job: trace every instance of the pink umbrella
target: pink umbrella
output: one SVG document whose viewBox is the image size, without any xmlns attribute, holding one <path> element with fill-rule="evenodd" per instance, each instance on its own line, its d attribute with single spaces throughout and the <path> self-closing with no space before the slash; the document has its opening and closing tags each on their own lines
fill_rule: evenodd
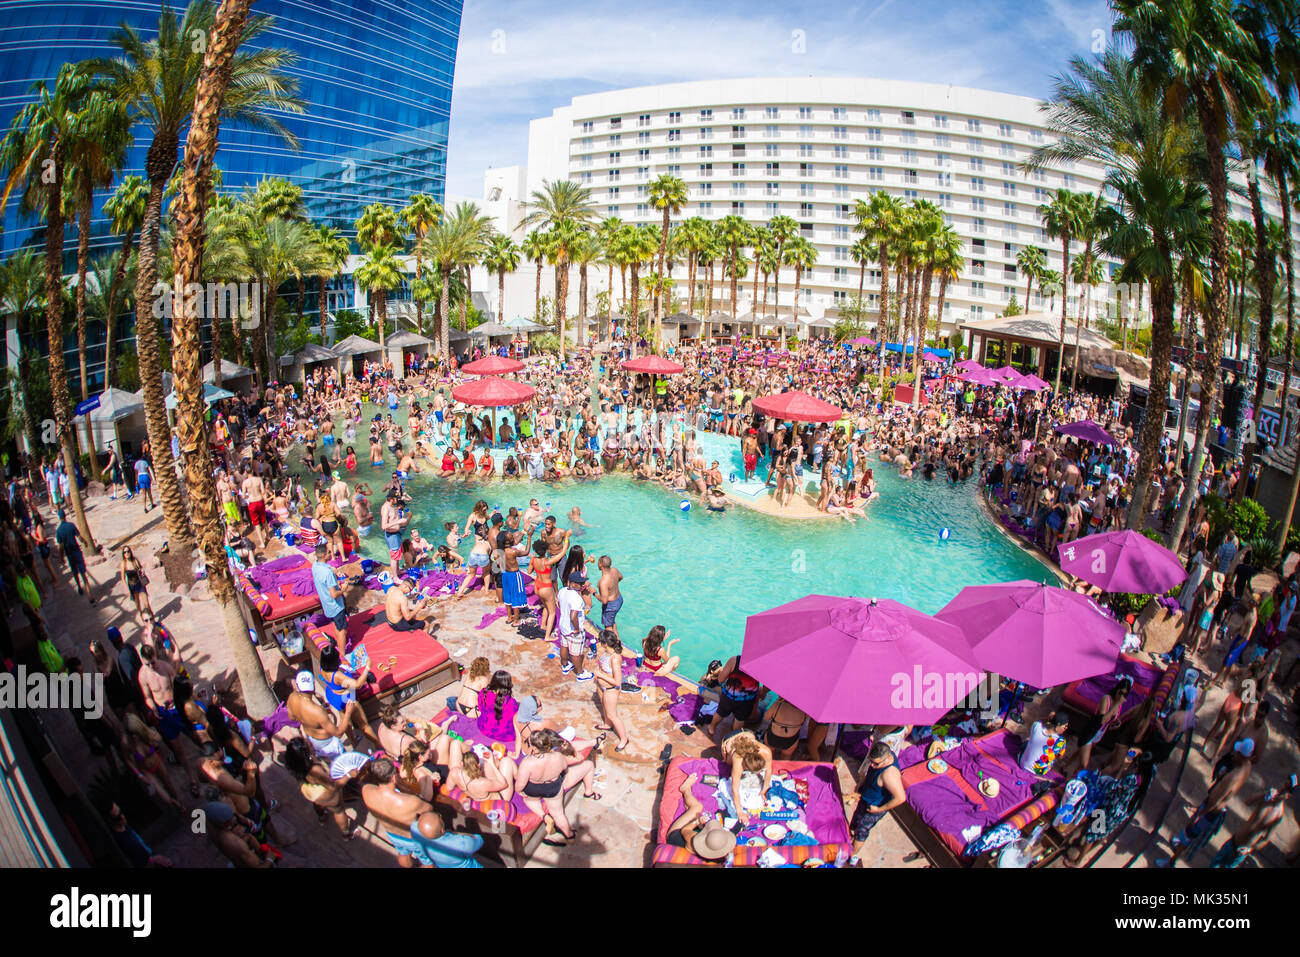
<svg viewBox="0 0 1300 957">
<path fill-rule="evenodd" d="M 966 359 L 960 361 L 955 364 L 955 368 L 961 371 L 968 372 L 983 370 L 987 368 L 974 359 Z"/>
<path fill-rule="evenodd" d="M 963 371 L 957 377 L 976 385 L 985 386 L 991 386 L 1000 384 L 993 376 L 993 371 L 982 367 L 973 370 Z"/>
<path fill-rule="evenodd" d="M 520 371 L 524 368 L 524 364 L 518 361 L 498 356 L 490 356 L 469 363 L 461 367 L 461 372 L 477 375 L 498 375 Z"/>
<path fill-rule="evenodd" d="M 685 369 L 682 365 L 658 356 L 651 355 L 624 362 L 621 367 L 629 372 L 658 374 L 663 375 L 680 373 Z"/>
<path fill-rule="evenodd" d="M 1057 587 L 1024 580 L 1009 583 L 966 587 L 934 617 L 958 627 L 969 644 L 979 665 L 987 671 L 1044 688 L 1113 671 L 1126 630 L 1084 595 Z"/>
<path fill-rule="evenodd" d="M 927 349 L 923 353 L 923 361 L 928 362 L 943 362 L 942 357 Z"/>
<path fill-rule="evenodd" d="M 1115 532 L 1094 534 L 1058 546 L 1059 561 L 1062 570 L 1109 592 L 1160 595 L 1186 580 L 1188 573 L 1174 552 L 1132 529 Z"/>
<path fill-rule="evenodd" d="M 1013 387 L 1017 389 L 1037 392 L 1049 388 L 1049 383 L 1033 374 L 1027 374 Z"/>
<path fill-rule="evenodd" d="M 990 371 L 989 375 L 996 383 L 1014 386 L 1018 384 L 1024 377 L 1019 371 L 1008 365 Z"/>
<path fill-rule="evenodd" d="M 1113 447 L 1118 444 L 1112 435 L 1092 420 L 1085 419 L 1081 421 L 1062 425 L 1056 425 L 1055 430 L 1060 434 L 1081 439 L 1089 442 L 1102 444 Z"/>
<path fill-rule="evenodd" d="M 783 393 L 759 397 L 753 401 L 753 408 L 763 414 L 777 419 L 804 422 L 838 422 L 843 416 L 843 411 L 837 407 L 800 391 L 791 391 Z"/>
<path fill-rule="evenodd" d="M 877 345 L 875 341 L 865 336 L 859 336 L 850 341 L 852 345 L 861 346 L 872 346 Z"/>
<path fill-rule="evenodd" d="M 503 407 L 519 405 L 529 400 L 535 393 L 535 389 L 530 385 L 496 377 L 487 377 L 456 386 L 452 392 L 453 399 L 471 405 L 480 406 Z"/>
<path fill-rule="evenodd" d="M 742 656 L 744 670 L 820 722 L 889 724 L 931 724 L 970 694 L 983 676 L 958 628 L 893 601 L 811 595 L 748 618 Z"/>
</svg>

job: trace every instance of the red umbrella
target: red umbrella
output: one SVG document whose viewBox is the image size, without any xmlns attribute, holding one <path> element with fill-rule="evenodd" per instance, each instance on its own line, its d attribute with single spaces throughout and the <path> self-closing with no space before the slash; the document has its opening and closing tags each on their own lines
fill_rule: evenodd
<svg viewBox="0 0 1300 957">
<path fill-rule="evenodd" d="M 760 397 L 753 401 L 753 409 L 777 419 L 804 422 L 837 422 L 843 417 L 843 411 L 837 407 L 800 391 L 791 391 L 783 393 Z"/>
<path fill-rule="evenodd" d="M 452 392 L 453 399 L 471 405 L 480 406 L 503 407 L 519 405 L 529 400 L 535 393 L 535 389 L 530 385 L 496 377 L 487 377 L 456 386 Z"/>
<path fill-rule="evenodd" d="M 682 365 L 658 356 L 650 355 L 622 363 L 622 368 L 628 371 L 638 373 L 646 373 L 663 375 L 680 373 L 685 370 Z"/>
<path fill-rule="evenodd" d="M 472 362 L 462 367 L 461 371 L 469 374 L 480 375 L 498 375 L 521 371 L 525 365 L 519 361 L 498 356 L 490 356 Z"/>
</svg>

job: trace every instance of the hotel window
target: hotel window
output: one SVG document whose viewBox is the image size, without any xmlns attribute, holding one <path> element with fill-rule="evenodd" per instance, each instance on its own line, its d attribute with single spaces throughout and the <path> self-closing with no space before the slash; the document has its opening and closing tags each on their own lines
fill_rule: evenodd
<svg viewBox="0 0 1300 957">
<path fill-rule="evenodd" d="M 986 232 L 986 224 L 984 219 L 980 218 L 976 218 L 972 222 L 971 232 L 977 234 L 982 234 Z"/>
<path fill-rule="evenodd" d="M 799 168 L 800 176 L 807 177 L 812 176 L 814 172 L 814 168 L 813 164 L 805 163 L 799 163 Z"/>
<path fill-rule="evenodd" d="M 669 175 L 677 177 L 681 177 L 681 166 L 676 164 L 667 166 Z"/>
<path fill-rule="evenodd" d="M 621 153 L 617 151 L 608 154 L 608 161 L 612 164 L 620 162 Z"/>
<path fill-rule="evenodd" d="M 778 156 L 780 152 L 779 147 L 775 144 L 769 144 L 771 143 L 765 145 L 764 152 L 765 156 L 774 157 Z"/>
<path fill-rule="evenodd" d="M 584 150 L 589 150 L 594 148 L 594 137 L 586 137 L 581 142 L 581 148 Z"/>
<path fill-rule="evenodd" d="M 705 201 L 700 204 L 701 215 L 708 217 L 712 215 L 712 205 L 711 201 Z"/>
<path fill-rule="evenodd" d="M 1018 206 L 1014 203 L 1004 202 L 1003 207 L 1004 216 L 1011 218 L 1018 218 Z"/>
<path fill-rule="evenodd" d="M 814 228 L 812 223 L 806 222 L 800 222 L 800 228 L 801 236 L 808 238 L 814 236 Z"/>
<path fill-rule="evenodd" d="M 849 174 L 847 165 L 836 165 L 834 168 L 834 177 L 837 178 L 847 179 Z"/>
<path fill-rule="evenodd" d="M 978 157 L 969 157 L 969 166 L 971 170 L 982 171 L 984 168 L 983 160 Z"/>
<path fill-rule="evenodd" d="M 648 203 L 638 203 L 635 208 L 637 218 L 651 216 L 651 209 Z"/>
<path fill-rule="evenodd" d="M 733 144 L 731 148 L 731 155 L 734 157 L 742 157 L 746 155 L 746 144 Z"/>
<path fill-rule="evenodd" d="M 836 206 L 836 219 L 846 220 L 850 218 L 850 207 L 844 204 Z"/>
<path fill-rule="evenodd" d="M 812 157 L 814 154 L 814 150 L 812 144 L 800 144 L 799 149 L 799 155 L 802 157 Z"/>
<path fill-rule="evenodd" d="M 746 184 L 742 182 L 733 182 L 730 186 L 730 191 L 732 195 L 745 195 L 746 191 Z"/>
<path fill-rule="evenodd" d="M 646 198 L 648 195 L 648 186 L 644 185 L 637 186 L 637 194 L 638 198 Z M 648 169 L 643 172 L 648 175 Z M 645 178 L 644 174 L 638 178 Z"/>
<path fill-rule="evenodd" d="M 644 127 L 649 126 L 651 121 L 651 116 L 648 114 L 643 114 L 638 117 L 638 127 Z"/>
<path fill-rule="evenodd" d="M 700 109 L 698 116 L 698 121 L 703 122 L 708 122 L 713 120 L 713 111 L 710 107 L 709 109 Z"/>
<path fill-rule="evenodd" d="M 743 216 L 744 213 L 745 205 L 743 201 L 733 201 L 731 204 L 732 213 L 735 215 L 739 215 Z"/>
<path fill-rule="evenodd" d="M 833 252 L 833 259 L 840 261 L 847 261 L 850 257 L 849 253 L 850 253 L 849 247 L 843 246 L 835 246 Z"/>
<path fill-rule="evenodd" d="M 865 115 L 868 122 L 880 122 L 882 119 L 882 111 L 877 108 L 868 108 Z"/>
<path fill-rule="evenodd" d="M 769 219 L 778 215 L 779 213 L 779 204 L 775 202 L 767 202 L 765 205 L 765 214 Z"/>
<path fill-rule="evenodd" d="M 977 191 L 984 191 L 985 187 L 984 181 L 982 177 L 970 177 L 970 189 Z"/>
<path fill-rule="evenodd" d="M 903 197 L 905 201 L 915 202 L 919 197 L 918 191 L 913 189 L 903 189 Z"/>
<path fill-rule="evenodd" d="M 843 120 L 847 118 L 847 109 L 843 107 L 834 107 L 832 111 L 833 119 L 838 120 Z"/>
<path fill-rule="evenodd" d="M 712 191 L 713 183 L 703 183 L 696 186 L 701 195 L 710 196 L 712 195 Z"/>
<path fill-rule="evenodd" d="M 620 170 L 616 168 L 608 170 L 608 175 L 607 177 L 608 181 L 615 181 L 619 180 L 620 176 Z"/>
<path fill-rule="evenodd" d="M 986 271 L 985 262 L 982 260 L 972 260 L 971 265 L 971 271 L 972 275 L 983 277 Z"/>
<path fill-rule="evenodd" d="M 699 140 L 709 140 L 713 139 L 714 129 L 711 127 L 702 127 L 699 131 Z"/>
<path fill-rule="evenodd" d="M 952 194 L 948 193 L 938 193 L 938 205 L 944 208 L 952 208 L 954 204 Z"/>
<path fill-rule="evenodd" d="M 970 308 L 969 318 L 973 321 L 977 321 L 982 320 L 984 313 L 984 308 L 980 305 L 975 305 Z M 945 311 L 949 304 L 945 302 Z"/>
<path fill-rule="evenodd" d="M 733 177 L 745 175 L 745 163 L 731 163 L 731 174 Z"/>
<path fill-rule="evenodd" d="M 764 133 L 765 137 L 772 139 L 780 138 L 780 130 L 778 126 L 774 125 L 766 125 Z"/>
<path fill-rule="evenodd" d="M 584 134 L 594 132 L 594 121 L 582 121 L 581 130 Z"/>
<path fill-rule="evenodd" d="M 650 133 L 647 131 L 640 131 L 637 135 L 637 143 L 650 143 Z"/>
<path fill-rule="evenodd" d="M 998 130 L 999 136 L 1006 138 L 1013 138 L 1013 131 L 1011 125 L 1007 123 L 999 123 Z"/>
<path fill-rule="evenodd" d="M 951 188 L 953 183 L 952 174 L 947 172 L 941 172 L 937 174 L 937 184 L 938 186 Z"/>
<path fill-rule="evenodd" d="M 848 226 L 844 225 L 833 225 L 833 238 L 837 240 L 842 240 L 847 241 L 850 237 L 850 230 Z"/>
<path fill-rule="evenodd" d="M 1002 174 L 1009 178 L 1015 176 L 1015 167 L 1013 163 L 1003 162 L 1002 165 Z"/>
<path fill-rule="evenodd" d="M 836 159 L 848 159 L 848 146 L 836 145 L 833 148 L 833 154 Z"/>
<path fill-rule="evenodd" d="M 680 111 L 673 111 L 668 114 L 668 124 L 677 124 L 681 122 L 681 115 Z"/>
<path fill-rule="evenodd" d="M 589 154 L 580 157 L 579 162 L 582 167 L 589 167 L 593 165 L 593 157 Z"/>
<path fill-rule="evenodd" d="M 883 150 L 879 147 L 869 147 L 867 150 L 867 158 L 871 161 L 883 161 Z"/>
<path fill-rule="evenodd" d="M 702 158 L 711 158 L 713 154 L 713 147 L 710 145 L 699 147 L 699 156 Z"/>
<path fill-rule="evenodd" d="M 798 112 L 798 119 L 811 119 L 813 114 L 812 108 L 807 106 L 800 106 Z"/>
<path fill-rule="evenodd" d="M 934 139 L 934 143 L 936 147 L 946 149 L 951 147 L 951 137 L 947 134 L 937 134 Z"/>
<path fill-rule="evenodd" d="M 1034 201 L 1041 204 L 1050 202 L 1050 195 L 1048 191 L 1040 187 L 1035 187 L 1034 192 Z"/>
<path fill-rule="evenodd" d="M 713 173 L 713 168 L 711 163 L 705 163 L 699 165 L 699 175 L 702 177 L 711 177 Z"/>
<path fill-rule="evenodd" d="M 614 205 L 607 205 L 607 216 L 613 217 L 617 215 L 618 211 L 618 207 Z"/>
<path fill-rule="evenodd" d="M 1006 223 L 1004 226 L 1004 234 L 1009 238 L 1018 238 L 1018 226 L 1014 223 Z"/>
<path fill-rule="evenodd" d="M 675 159 L 680 159 L 682 148 L 678 146 L 667 147 L 667 156 L 670 160 Z"/>
<path fill-rule="evenodd" d="M 813 204 L 805 202 L 800 204 L 800 215 L 806 217 L 811 217 L 813 214 Z"/>
<path fill-rule="evenodd" d="M 1004 142 L 1000 147 L 999 154 L 1005 157 L 1011 157 L 1015 155 L 1015 151 L 1012 145 Z"/>
<path fill-rule="evenodd" d="M 843 126 L 835 126 L 833 129 L 833 139 L 847 139 L 848 135 L 847 127 Z"/>
<path fill-rule="evenodd" d="M 765 171 L 768 176 L 780 176 L 780 163 L 765 163 Z"/>
<path fill-rule="evenodd" d="M 871 180 L 883 180 L 883 167 L 871 166 L 868 169 L 868 178 Z"/>
<path fill-rule="evenodd" d="M 608 139 L 608 144 L 611 146 L 620 145 L 621 141 L 621 134 L 611 134 Z"/>
<path fill-rule="evenodd" d="M 620 187 L 614 186 L 609 189 L 609 193 L 610 199 L 615 200 L 619 199 L 620 191 Z"/>
<path fill-rule="evenodd" d="M 972 153 L 979 153 L 983 152 L 983 141 L 971 138 L 968 141 L 968 151 Z"/>
<path fill-rule="evenodd" d="M 609 129 L 621 129 L 621 117 L 614 117 L 609 120 Z"/>
<path fill-rule="evenodd" d="M 637 149 L 637 157 L 639 161 L 648 161 L 650 157 L 650 151 L 647 149 Z"/>
<path fill-rule="evenodd" d="M 773 106 L 765 107 L 765 118 L 770 119 L 779 119 L 779 109 Z"/>
<path fill-rule="evenodd" d="M 733 125 L 731 135 L 733 139 L 740 139 L 745 137 L 745 131 L 743 126 Z"/>
<path fill-rule="evenodd" d="M 680 141 L 682 137 L 682 132 L 680 128 L 673 129 L 669 129 L 667 137 L 668 141 Z"/>
<path fill-rule="evenodd" d="M 904 171 L 904 182 L 911 184 L 915 184 L 919 182 L 918 171 L 909 169 Z"/>
<path fill-rule="evenodd" d="M 985 297 L 985 284 L 979 281 L 971 282 L 971 288 L 970 293 L 972 297 L 982 298 Z"/>
<path fill-rule="evenodd" d="M 935 166 L 940 168 L 950 165 L 949 156 L 945 153 L 940 152 L 935 155 Z"/>
<path fill-rule="evenodd" d="M 770 196 L 775 196 L 779 195 L 780 189 L 779 183 L 773 182 L 768 182 L 766 185 L 766 194 Z"/>
<path fill-rule="evenodd" d="M 800 138 L 813 138 L 814 134 L 812 125 L 800 125 L 798 134 Z"/>
<path fill-rule="evenodd" d="M 900 114 L 900 120 L 905 125 L 915 125 L 916 119 L 914 111 L 904 110 Z"/>
<path fill-rule="evenodd" d="M 833 291 L 834 304 L 838 307 L 841 307 L 848 303 L 848 293 L 844 290 L 837 289 Z"/>
<path fill-rule="evenodd" d="M 579 181 L 582 183 L 588 183 L 592 182 L 592 172 L 581 172 L 580 174 Z"/>
<path fill-rule="evenodd" d="M 913 130 L 903 130 L 900 135 L 901 141 L 906 144 L 916 144 L 918 141 L 916 132 Z"/>
<path fill-rule="evenodd" d="M 869 141 L 882 141 L 883 137 L 881 129 L 872 127 L 866 129 L 866 139 Z"/>
<path fill-rule="evenodd" d="M 905 164 L 914 164 L 918 163 L 918 155 L 917 151 L 908 149 L 910 150 L 903 150 L 901 156 L 901 161 Z"/>
<path fill-rule="evenodd" d="M 813 197 L 815 194 L 815 186 L 811 183 L 801 183 L 799 186 L 799 195 L 805 197 Z"/>
<path fill-rule="evenodd" d="M 937 128 L 947 129 L 949 124 L 948 116 L 941 114 L 936 114 L 934 117 L 934 121 L 933 125 Z"/>
<path fill-rule="evenodd" d="M 966 126 L 968 131 L 973 132 L 981 132 L 981 121 L 977 118 L 968 118 Z"/>
<path fill-rule="evenodd" d="M 1034 129 L 1030 131 L 1030 141 L 1034 143 L 1042 143 L 1044 140 L 1044 133 L 1040 130 Z"/>
<path fill-rule="evenodd" d="M 1046 170 L 1039 168 L 1031 171 L 1032 179 L 1036 182 L 1046 182 Z"/>
<path fill-rule="evenodd" d="M 849 186 L 846 184 L 835 184 L 833 190 L 834 197 L 838 199 L 845 199 L 849 198 Z"/>
<path fill-rule="evenodd" d="M 650 169 L 647 165 L 642 167 L 638 168 L 638 179 L 644 180 L 649 178 Z M 645 187 L 639 187 L 639 190 L 644 194 Z"/>
<path fill-rule="evenodd" d="M 1075 178 L 1072 174 L 1063 174 L 1063 184 L 1064 188 L 1071 190 L 1075 189 L 1076 182 Z"/>
<path fill-rule="evenodd" d="M 745 107 L 732 108 L 731 114 L 733 120 L 743 120 L 745 117 Z"/>
<path fill-rule="evenodd" d="M 846 267 L 834 267 L 833 272 L 833 281 L 839 283 L 845 282 L 849 280 L 849 276 L 850 270 Z"/>
</svg>

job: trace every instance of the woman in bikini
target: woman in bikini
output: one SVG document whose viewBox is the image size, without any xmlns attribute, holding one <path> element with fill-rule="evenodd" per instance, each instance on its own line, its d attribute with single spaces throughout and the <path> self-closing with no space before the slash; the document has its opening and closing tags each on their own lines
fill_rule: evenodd
<svg viewBox="0 0 1300 957">
<path fill-rule="evenodd" d="M 544 632 L 545 640 L 549 641 L 555 624 L 556 597 L 552 575 L 552 567 L 565 558 L 565 553 L 561 552 L 554 556 L 547 557 L 547 543 L 539 538 L 532 546 L 534 554 L 528 564 L 528 573 L 533 576 L 535 593 L 542 606 L 541 622 Z"/>
<path fill-rule="evenodd" d="M 160 750 L 163 742 L 160 733 L 146 726 L 135 714 L 129 714 L 126 719 L 126 747 L 131 767 L 140 778 L 166 801 L 178 809 L 183 809 L 179 796 L 164 765 Z"/>
<path fill-rule="evenodd" d="M 135 557 L 130 547 L 123 547 L 121 554 L 121 560 L 120 579 L 135 603 L 138 614 L 143 618 L 146 613 L 152 613 L 146 587 L 148 583 L 148 578 L 139 562 Z"/>
<path fill-rule="evenodd" d="M 322 491 L 318 496 L 318 502 L 314 515 L 319 525 L 321 532 L 328 540 L 332 553 L 342 560 L 346 558 L 342 544 L 338 534 L 339 528 L 338 517 L 335 504 L 326 491 Z"/>
<path fill-rule="evenodd" d="M 654 625 L 643 641 L 643 669 L 657 675 L 665 675 L 675 672 L 680 664 L 679 656 L 672 654 L 672 648 L 680 639 L 669 639 L 671 632 L 662 625 Z"/>
<path fill-rule="evenodd" d="M 477 717 L 479 693 L 487 686 L 492 674 L 489 661 L 486 657 L 479 656 L 473 659 L 469 667 L 461 678 L 461 690 L 455 698 L 448 700 L 448 707 L 467 717 Z"/>
<path fill-rule="evenodd" d="M 1093 747 L 1104 737 L 1108 730 L 1122 722 L 1120 717 L 1123 707 L 1132 688 L 1132 679 L 1123 675 L 1112 691 L 1105 695 L 1098 703 L 1095 713 L 1084 726 L 1079 736 L 1079 748 L 1067 767 L 1069 771 L 1087 769 L 1090 763 Z"/>
<path fill-rule="evenodd" d="M 519 761 L 515 782 L 524 804 L 532 811 L 542 817 L 550 817 L 561 840 L 548 836 L 542 842 L 552 846 L 562 847 L 572 842 L 576 836 L 564 810 L 563 791 L 581 782 L 584 787 L 584 797 L 595 800 L 601 799 L 594 787 L 594 762 L 579 757 L 570 743 L 554 731 L 538 730 L 528 736 L 532 752 Z"/>
<path fill-rule="evenodd" d="M 300 794 L 312 805 L 320 825 L 324 825 L 327 817 L 332 816 L 343 837 L 348 840 L 354 839 L 361 829 L 351 822 L 343 807 L 343 782 L 335 781 L 331 776 L 328 762 L 317 756 L 304 738 L 294 738 L 289 742 L 284 755 L 283 764 L 299 783 Z"/>
<path fill-rule="evenodd" d="M 511 757 L 499 755 L 490 749 L 479 746 L 476 750 L 457 740 L 452 747 L 449 784 L 463 791 L 462 804 L 467 811 L 473 809 L 470 802 L 479 803 L 492 799 L 510 801 L 514 796 L 517 764 Z"/>
<path fill-rule="evenodd" d="M 769 724 L 766 740 L 776 757 L 782 760 L 790 760 L 798 744 L 801 730 L 808 717 L 806 713 L 785 699 L 779 697 L 763 716 L 763 720 Z"/>
<path fill-rule="evenodd" d="M 621 753 L 625 750 L 629 742 L 626 726 L 618 712 L 618 699 L 622 692 L 623 676 L 623 645 L 612 630 L 604 629 L 598 639 L 598 656 L 595 680 L 599 695 L 599 701 L 606 723 L 594 725 L 597 731 L 614 731 L 619 739 L 614 750 Z"/>
</svg>

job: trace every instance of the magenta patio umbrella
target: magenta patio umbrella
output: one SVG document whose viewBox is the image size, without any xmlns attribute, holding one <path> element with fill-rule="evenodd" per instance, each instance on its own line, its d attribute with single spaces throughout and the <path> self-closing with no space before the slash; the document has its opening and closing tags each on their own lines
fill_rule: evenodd
<svg viewBox="0 0 1300 957">
<path fill-rule="evenodd" d="M 1078 422 L 1055 426 L 1055 431 L 1063 435 L 1081 439 L 1085 441 L 1101 444 L 1113 447 L 1118 444 L 1112 435 L 1094 421 L 1086 419 Z"/>
<path fill-rule="evenodd" d="M 997 379 L 993 378 L 993 370 L 981 367 L 974 369 L 964 371 L 958 374 L 958 378 L 979 386 L 991 386 L 1001 384 Z"/>
<path fill-rule="evenodd" d="M 820 722 L 887 724 L 931 724 L 969 695 L 983 677 L 962 634 L 955 626 L 893 601 L 811 595 L 748 618 L 742 654 L 743 670 Z"/>
<path fill-rule="evenodd" d="M 955 364 L 955 368 L 961 371 L 968 372 L 980 370 L 987 368 L 973 358 L 959 361 Z"/>
<path fill-rule="evenodd" d="M 999 384 L 1015 386 L 1025 377 L 1019 371 L 1008 365 L 990 371 L 989 375 L 991 379 Z"/>
<path fill-rule="evenodd" d="M 864 336 L 859 336 L 850 341 L 852 345 L 861 346 L 873 346 L 877 343 L 868 337 Z"/>
<path fill-rule="evenodd" d="M 1113 671 L 1126 629 L 1083 594 L 1030 581 L 1022 580 L 1008 583 L 966 587 L 934 617 L 954 625 L 964 634 L 978 664 L 987 671 L 1023 682 L 1037 688 L 1045 688 Z"/>
<path fill-rule="evenodd" d="M 1186 580 L 1188 573 L 1174 552 L 1132 529 L 1115 532 L 1093 534 L 1058 546 L 1059 561 L 1062 570 L 1109 592 L 1161 595 Z"/>
<path fill-rule="evenodd" d="M 1049 388 L 1049 383 L 1034 374 L 1028 374 L 1023 376 L 1021 380 L 1013 387 L 1020 390 L 1025 390 L 1037 392 Z"/>
</svg>

